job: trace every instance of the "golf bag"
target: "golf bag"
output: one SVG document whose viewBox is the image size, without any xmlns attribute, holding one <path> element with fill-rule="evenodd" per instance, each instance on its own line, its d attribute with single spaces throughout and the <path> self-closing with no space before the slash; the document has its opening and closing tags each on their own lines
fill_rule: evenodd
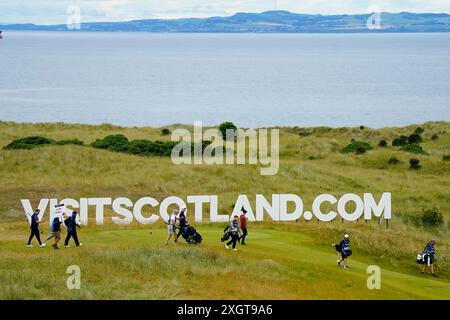
<svg viewBox="0 0 450 320">
<path fill-rule="evenodd" d="M 184 230 L 182 230 L 182 236 L 186 241 L 187 243 L 192 244 L 200 244 L 202 241 L 202 236 L 198 233 L 194 227 L 187 225 L 189 226 L 184 227 Z"/>
<path fill-rule="evenodd" d="M 231 238 L 231 233 L 230 231 L 226 231 L 221 238 L 221 242 L 225 242 L 225 241 L 229 240 L 230 236 Z"/>
<path fill-rule="evenodd" d="M 424 254 L 419 253 L 416 258 L 416 262 L 419 264 L 425 264 L 426 262 L 426 255 Z"/>
<path fill-rule="evenodd" d="M 333 244 L 333 245 L 335 249 L 338 253 L 341 253 L 340 245 L 338 244 Z"/>
</svg>

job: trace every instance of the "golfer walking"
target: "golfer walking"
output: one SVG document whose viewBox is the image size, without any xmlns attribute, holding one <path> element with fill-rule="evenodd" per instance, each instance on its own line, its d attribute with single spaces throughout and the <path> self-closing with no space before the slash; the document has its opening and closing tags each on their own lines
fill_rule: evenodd
<svg viewBox="0 0 450 320">
<path fill-rule="evenodd" d="M 75 244 L 77 247 L 82 246 L 82 243 L 80 243 L 77 234 L 77 226 L 79 229 L 80 225 L 76 220 L 77 212 L 73 211 L 72 215 L 69 218 L 65 220 L 65 225 L 66 223 L 68 233 L 65 239 L 64 246 L 66 248 L 70 248 L 69 243 L 70 237 L 74 239 Z"/>
<path fill-rule="evenodd" d="M 431 240 L 425 247 L 423 251 L 425 264 L 424 265 L 422 270 L 421 273 L 424 274 L 427 267 L 430 271 L 433 277 L 437 277 L 435 273 L 434 267 L 435 253 L 435 240 Z"/>
<path fill-rule="evenodd" d="M 30 243 L 35 236 L 41 248 L 42 248 L 46 246 L 46 244 L 41 242 L 40 235 L 39 224 L 45 222 L 45 220 L 39 220 L 40 209 L 36 209 L 32 215 L 31 214 L 31 219 L 30 228 L 31 230 L 28 242 L 26 246 L 30 248 L 34 246 Z"/>
<path fill-rule="evenodd" d="M 335 245 L 337 250 L 339 251 L 341 255 L 341 259 L 337 260 L 337 265 L 341 267 L 341 263 L 344 262 L 344 268 L 346 269 L 350 268 L 349 267 L 347 263 L 347 259 L 352 253 L 350 247 L 350 242 L 349 235 L 345 233 L 344 238 L 340 243 L 339 245 Z"/>
<path fill-rule="evenodd" d="M 165 242 L 165 245 L 168 245 L 168 243 L 171 237 L 173 236 L 174 238 L 174 242 L 176 245 L 177 241 L 176 227 L 177 215 L 177 210 L 173 210 L 171 215 L 169 216 L 168 223 L 168 236 Z"/>
<path fill-rule="evenodd" d="M 230 223 L 225 229 L 224 231 L 225 233 L 228 229 L 230 232 L 231 240 L 225 244 L 227 250 L 228 248 L 229 250 L 229 246 L 232 245 L 232 250 L 236 251 L 236 243 L 238 242 L 240 234 L 239 224 L 238 219 L 239 221 L 239 215 L 235 215 L 233 220 Z"/>
<path fill-rule="evenodd" d="M 241 212 L 242 212 L 239 218 L 240 220 L 240 227 L 242 231 L 242 235 L 239 239 L 241 244 L 244 245 L 246 245 L 245 240 L 248 234 L 247 227 L 247 220 L 246 215 L 247 211 L 243 208 L 242 207 Z"/>
<path fill-rule="evenodd" d="M 59 247 L 57 245 L 61 238 L 61 221 L 59 217 L 55 217 L 53 220 L 51 227 L 51 233 L 47 239 L 45 240 L 47 241 L 53 238 L 55 238 L 55 241 L 53 245 L 51 246 L 55 249 L 59 249 Z"/>
</svg>

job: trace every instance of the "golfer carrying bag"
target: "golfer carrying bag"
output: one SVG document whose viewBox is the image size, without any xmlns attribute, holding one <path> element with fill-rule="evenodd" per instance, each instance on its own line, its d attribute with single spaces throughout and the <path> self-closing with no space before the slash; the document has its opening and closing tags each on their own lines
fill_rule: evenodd
<svg viewBox="0 0 450 320">
<path fill-rule="evenodd" d="M 227 250 L 231 244 L 234 251 L 238 250 L 236 248 L 236 243 L 238 242 L 240 235 L 239 222 L 239 216 L 235 215 L 233 220 L 230 223 L 225 229 L 224 232 L 229 232 L 228 234 L 231 239 L 230 241 L 226 243 L 225 247 L 226 247 Z"/>
<path fill-rule="evenodd" d="M 348 269 L 347 259 L 352 253 L 351 249 L 350 248 L 350 244 L 349 235 L 345 234 L 343 240 L 338 244 L 333 244 L 333 246 L 341 255 L 341 259 L 337 260 L 337 264 L 339 267 L 343 261 L 344 263 L 344 269 Z"/>
</svg>

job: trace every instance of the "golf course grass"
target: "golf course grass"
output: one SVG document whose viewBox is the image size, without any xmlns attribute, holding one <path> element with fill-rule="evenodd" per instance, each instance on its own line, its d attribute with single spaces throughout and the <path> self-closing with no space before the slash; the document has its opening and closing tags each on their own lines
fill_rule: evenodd
<svg viewBox="0 0 450 320">
<path fill-rule="evenodd" d="M 205 242 L 196 246 L 189 245 L 182 241 L 177 245 L 170 243 L 167 247 L 163 244 L 166 234 L 164 226 L 138 229 L 127 228 L 118 230 L 112 226 L 92 229 L 80 229 L 79 234 L 84 246 L 56 249 L 49 248 L 26 248 L 23 240 L 26 230 L 22 227 L 12 226 L 16 238 L 2 241 L 0 281 L 2 285 L 1 299 L 175 299 L 411 299 L 450 299 L 450 282 L 419 274 L 418 267 L 415 273 L 397 269 L 381 260 L 371 260 L 359 255 L 357 248 L 353 249 L 355 253 L 349 261 L 350 267 L 347 271 L 336 265 L 337 254 L 330 244 L 317 242 L 302 227 L 295 231 L 284 230 L 283 226 L 276 230 L 260 226 L 250 232 L 247 246 L 239 246 L 237 251 L 226 250 L 220 241 L 221 227 L 206 224 L 198 226 Z M 66 286 L 66 268 L 71 265 L 78 265 L 81 271 L 81 290 L 69 290 Z M 369 276 L 367 269 L 368 265 L 378 265 L 381 269 L 381 290 L 369 290 L 366 283 Z"/>
<path fill-rule="evenodd" d="M 48 145 L 30 149 L 0 150 L 0 299 L 450 299 L 450 243 L 448 223 L 450 216 L 450 162 L 444 158 L 450 154 L 450 122 L 434 122 L 399 128 L 280 128 L 280 167 L 277 176 L 262 176 L 257 165 L 174 165 L 169 157 L 141 156 L 96 149 L 88 144 L 107 135 L 122 134 L 131 139 L 170 140 L 170 136 L 163 135 L 160 128 L 126 128 L 109 125 L 27 124 L 0 122 L 0 148 L 26 136 L 43 136 L 54 140 L 79 139 L 86 145 Z M 228 251 L 220 241 L 225 224 L 207 222 L 194 224 L 205 240 L 199 246 L 190 246 L 185 243 L 164 245 L 166 226 L 162 223 L 144 226 L 135 221 L 127 226 L 117 226 L 110 221 L 115 212 L 105 207 L 105 225 L 95 225 L 93 210 L 89 215 L 89 223 L 78 231 L 83 247 L 57 250 L 48 247 L 25 248 L 29 227 L 20 200 L 28 198 L 35 207 L 42 198 L 128 197 L 134 201 L 148 195 L 159 200 L 174 195 L 184 198 L 188 195 L 215 194 L 219 196 L 219 214 L 230 214 L 238 195 L 246 193 L 254 207 L 254 195 L 296 194 L 302 197 L 306 210 L 319 194 L 329 193 L 337 197 L 347 193 L 362 194 L 369 191 L 378 199 L 384 191 L 392 193 L 392 218 L 388 229 L 375 221 L 343 222 L 339 219 L 326 223 L 315 221 L 273 222 L 266 215 L 265 222 L 249 222 L 248 246 L 239 246 L 237 251 Z M 414 258 L 431 238 L 436 240 L 436 270 L 438 278 L 421 274 Z M 396 137 L 412 134 L 419 127 L 424 129 L 420 145 L 426 153 L 419 154 L 408 152 L 391 144 Z M 353 254 L 350 258 L 350 270 L 336 266 L 337 254 L 330 244 L 340 241 L 344 233 L 350 233 Z M 69 290 L 66 285 L 67 267 L 78 265 L 81 271 L 81 290 Z M 381 289 L 369 290 L 367 284 L 369 264 L 381 267 Z M 340 152 L 353 141 L 369 142 L 372 148 L 361 154 Z M 431 226 L 423 223 L 422 215 L 427 210 L 438 212 L 444 218 L 439 225 Z M 411 158 L 419 159 L 421 167 L 417 170 L 410 169 Z M 46 223 L 41 226 L 43 237 L 48 235 L 50 225 Z M 188 220 L 193 224 L 192 207 L 188 206 Z M 377 146 L 382 139 L 389 141 L 386 147 Z M 167 126 L 171 131 L 180 126 Z M 323 211 L 331 208 L 324 204 Z"/>
</svg>

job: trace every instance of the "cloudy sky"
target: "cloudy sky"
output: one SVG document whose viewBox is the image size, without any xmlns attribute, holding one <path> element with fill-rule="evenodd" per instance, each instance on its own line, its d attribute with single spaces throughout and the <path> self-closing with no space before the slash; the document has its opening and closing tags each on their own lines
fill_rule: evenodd
<svg viewBox="0 0 450 320">
<path fill-rule="evenodd" d="M 152 18 L 172 18 L 222 16 L 231 15 L 237 12 L 260 12 L 275 9 L 275 1 L 278 9 L 304 13 L 334 14 L 339 13 L 360 13 L 373 12 L 369 8 L 376 6 L 385 12 L 398 12 L 402 11 L 419 12 L 443 12 L 450 13 L 450 0 L 4 0 L 0 0 L 0 23 L 27 23 L 46 24 L 65 23 L 67 18 L 67 8 L 72 5 L 78 5 L 81 10 L 82 22 L 95 21 L 119 21 Z"/>
</svg>

